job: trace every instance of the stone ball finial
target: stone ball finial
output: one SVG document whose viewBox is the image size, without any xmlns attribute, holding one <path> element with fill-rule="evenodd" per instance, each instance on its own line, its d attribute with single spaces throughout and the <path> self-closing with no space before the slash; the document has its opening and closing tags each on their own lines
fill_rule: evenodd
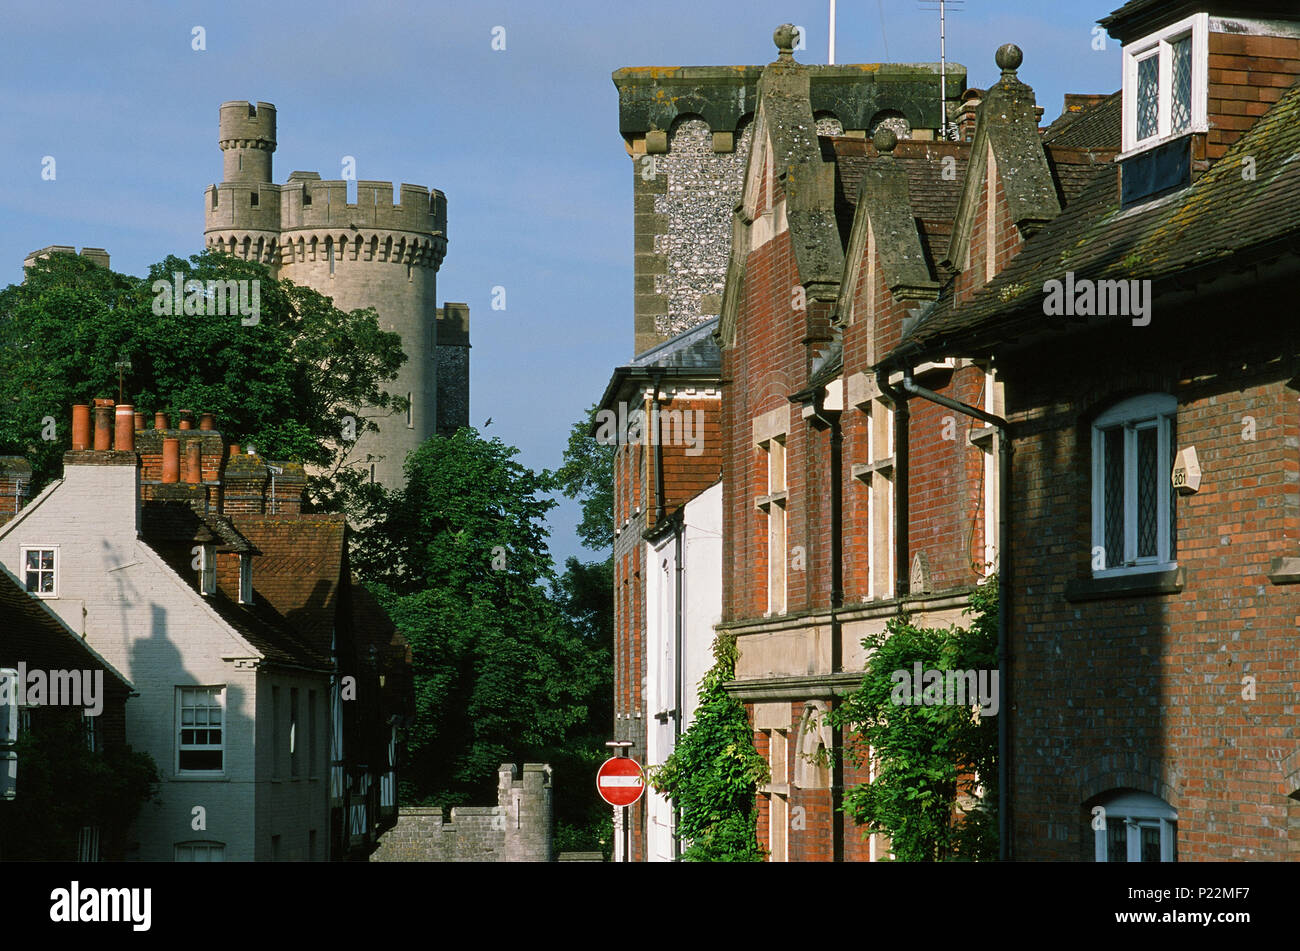
<svg viewBox="0 0 1300 951">
<path fill-rule="evenodd" d="M 1013 73 L 1019 68 L 1023 61 L 1023 52 L 1016 44 L 1008 43 L 1000 47 L 995 54 L 996 65 L 1005 73 Z"/>
<path fill-rule="evenodd" d="M 893 130 L 884 126 L 880 126 L 875 132 L 873 136 L 873 143 L 877 152 L 887 154 L 892 153 L 898 142 L 898 136 Z"/>
<path fill-rule="evenodd" d="M 793 49 L 798 37 L 798 30 L 793 24 L 785 23 L 780 26 L 774 31 L 773 38 L 781 59 L 792 59 Z"/>
</svg>

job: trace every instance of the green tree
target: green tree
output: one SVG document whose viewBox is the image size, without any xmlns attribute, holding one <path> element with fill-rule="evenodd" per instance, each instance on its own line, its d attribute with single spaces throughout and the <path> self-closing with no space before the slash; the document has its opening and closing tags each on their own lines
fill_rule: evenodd
<svg viewBox="0 0 1300 951">
<path fill-rule="evenodd" d="M 571 556 L 553 594 L 573 628 L 598 645 L 610 660 L 604 671 L 600 695 L 593 699 L 587 735 L 573 749 L 587 801 L 586 815 L 570 827 L 558 830 L 568 849 L 612 853 L 612 817 L 608 806 L 595 793 L 595 772 L 609 751 L 603 746 L 613 727 L 614 572 L 613 567 L 613 475 L 616 446 L 598 443 L 590 433 L 599 405 L 594 405 L 571 428 L 560 468 L 552 476 L 565 496 L 580 500 L 582 515 L 576 531 L 586 549 L 607 554 L 603 560 L 584 563 Z"/>
<path fill-rule="evenodd" d="M 756 862 L 765 860 L 765 853 L 757 838 L 756 789 L 770 778 L 767 763 L 753 747 L 753 732 L 742 703 L 725 692 L 721 685 L 734 677 L 737 652 L 734 637 L 720 634 L 714 644 L 715 663 L 699 684 L 699 705 L 693 721 L 663 766 L 647 771 L 653 788 L 670 797 L 680 814 L 679 836 L 689 843 L 682 856 L 685 861 Z"/>
<path fill-rule="evenodd" d="M 594 551 L 609 551 L 613 544 L 613 477 L 616 446 L 598 442 L 589 432 L 596 419 L 599 404 L 592 404 L 585 418 L 572 424 L 562 464 L 555 474 L 561 490 L 567 497 L 581 500 L 582 518 L 576 531 L 584 546 Z"/>
<path fill-rule="evenodd" d="M 915 627 L 905 617 L 890 619 L 884 632 L 862 639 L 870 657 L 861 688 L 850 695 L 831 713 L 830 723 L 855 732 L 861 740 L 851 757 L 861 762 L 868 747 L 875 758 L 875 781 L 847 790 L 843 810 L 869 831 L 889 835 L 895 856 L 902 861 L 993 860 L 997 855 L 996 803 L 997 799 L 997 730 L 995 716 L 973 717 L 971 705 L 933 705 L 900 703 L 898 671 L 912 677 L 916 662 L 925 670 L 997 670 L 998 584 L 995 576 L 971 595 L 972 624 L 966 629 L 937 630 Z"/>
<path fill-rule="evenodd" d="M 74 861 L 81 827 L 98 826 L 101 832 L 100 853 L 109 858 L 122 854 L 128 829 L 146 802 L 152 801 L 160 784 L 156 766 L 150 755 L 125 748 L 96 753 L 88 750 L 80 711 L 49 707 L 33 711 L 33 731 L 21 735 L 14 747 L 19 759 L 16 799 L 0 803 L 0 858 L 6 861 L 35 860 Z"/>
<path fill-rule="evenodd" d="M 131 367 L 122 374 L 123 397 L 145 411 L 187 408 L 215 413 L 222 429 L 269 457 L 302 461 L 323 470 L 308 485 L 315 507 L 354 513 L 374 499 L 374 489 L 363 482 L 368 462 L 354 453 L 354 440 L 344 439 L 352 416 L 357 434 L 376 430 L 375 416 L 405 410 L 405 401 L 383 391 L 405 359 L 399 335 L 381 330 L 373 308 L 345 313 L 316 291 L 272 278 L 264 264 L 207 251 L 186 260 L 171 256 L 152 266 L 144 279 L 116 273 L 73 255 L 55 254 L 27 269 L 25 282 L 0 290 L 0 451 L 25 454 L 33 466 L 36 488 L 58 475 L 63 451 L 70 447 L 69 406 L 119 392 L 119 360 L 126 357 Z M 244 315 L 185 315 L 180 307 L 160 307 L 154 281 L 172 282 L 175 273 L 184 281 L 258 281 L 257 321 L 246 325 Z M 47 417 L 56 422 L 56 439 L 45 439 Z"/>
<path fill-rule="evenodd" d="M 556 819 L 580 825 L 587 814 L 580 777 L 569 774 L 592 756 L 592 711 L 607 703 L 610 654 L 597 637 L 599 619 L 591 614 L 585 626 L 571 624 L 550 592 L 558 584 L 546 545 L 545 515 L 556 503 L 546 495 L 555 487 L 549 473 L 535 474 L 513 460 L 519 451 L 464 427 L 452 436 L 433 436 L 407 458 L 405 488 L 389 493 L 369 512 L 369 528 L 357 536 L 353 563 L 412 645 L 417 711 L 408 739 L 407 799 L 452 804 L 484 801 L 494 795 L 496 769 L 502 761 L 543 760 L 557 767 Z"/>
</svg>

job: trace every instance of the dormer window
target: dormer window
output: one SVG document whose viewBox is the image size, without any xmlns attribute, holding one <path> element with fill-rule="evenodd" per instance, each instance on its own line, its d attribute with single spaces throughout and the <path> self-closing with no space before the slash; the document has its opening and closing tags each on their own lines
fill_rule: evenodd
<svg viewBox="0 0 1300 951">
<path fill-rule="evenodd" d="M 1208 50 L 1208 14 L 1195 14 L 1150 35 L 1126 44 L 1124 50 L 1123 103 L 1123 149 L 1125 153 L 1143 150 L 1186 133 L 1207 130 Z"/>
<path fill-rule="evenodd" d="M 239 602 L 243 604 L 251 604 L 253 599 L 251 555 L 244 553 L 239 556 L 240 560 L 239 585 Z"/>
<path fill-rule="evenodd" d="M 209 544 L 201 545 L 200 554 L 200 575 L 201 595 L 211 595 L 216 593 L 217 586 L 216 581 L 216 567 L 215 546 Z"/>
</svg>

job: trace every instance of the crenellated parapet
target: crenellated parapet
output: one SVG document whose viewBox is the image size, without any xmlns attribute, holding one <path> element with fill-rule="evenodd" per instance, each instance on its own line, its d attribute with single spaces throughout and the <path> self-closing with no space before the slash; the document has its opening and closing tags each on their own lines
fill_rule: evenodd
<svg viewBox="0 0 1300 951">
<path fill-rule="evenodd" d="M 467 418 L 468 388 L 468 316 L 464 313 L 464 346 L 437 346 L 437 274 L 447 251 L 447 200 L 442 191 L 416 184 L 371 180 L 323 180 L 317 172 L 293 171 L 282 185 L 273 182 L 271 159 L 276 146 L 276 112 L 271 104 L 233 101 L 221 105 L 219 141 L 223 154 L 224 181 L 208 186 L 204 195 L 205 247 L 268 265 L 273 276 L 321 292 L 343 311 L 373 307 L 381 329 L 399 334 L 408 359 L 384 388 L 404 402 L 403 409 L 377 414 L 380 432 L 361 435 L 350 447 L 351 459 L 370 468 L 371 480 L 395 487 L 404 483 L 402 465 L 408 454 L 438 430 L 440 421 L 462 425 Z M 447 394 L 448 415 L 439 414 L 439 393 Z M 438 367 L 446 367 L 446 380 L 438 380 Z"/>
<path fill-rule="evenodd" d="M 314 173 L 295 172 L 287 184 L 227 182 L 209 186 L 205 193 L 205 246 L 271 264 L 327 260 L 332 249 L 337 259 L 409 264 L 437 269 L 445 256 L 447 215 L 445 194 L 438 190 L 402 182 L 395 202 L 392 182 L 358 181 L 356 202 L 347 202 L 347 180 L 321 180 Z"/>
</svg>

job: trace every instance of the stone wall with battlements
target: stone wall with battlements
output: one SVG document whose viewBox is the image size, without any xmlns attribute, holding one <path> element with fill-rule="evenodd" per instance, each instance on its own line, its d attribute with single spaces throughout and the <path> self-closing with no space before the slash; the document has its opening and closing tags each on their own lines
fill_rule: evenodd
<svg viewBox="0 0 1300 951">
<path fill-rule="evenodd" d="M 453 807 L 446 816 L 442 807 L 401 807 L 397 825 L 385 834 L 371 862 L 549 862 L 555 860 L 553 844 L 553 791 L 550 765 L 524 764 L 522 772 L 513 763 L 500 766 L 497 805 L 488 807 Z"/>
</svg>

